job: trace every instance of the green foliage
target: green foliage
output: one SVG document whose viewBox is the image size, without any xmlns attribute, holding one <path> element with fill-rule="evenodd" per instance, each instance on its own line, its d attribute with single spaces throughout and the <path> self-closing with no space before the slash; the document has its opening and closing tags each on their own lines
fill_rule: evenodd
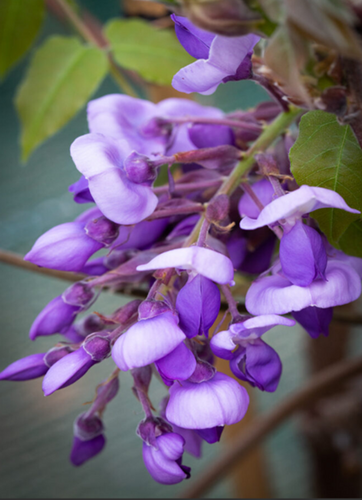
<svg viewBox="0 0 362 500">
<path fill-rule="evenodd" d="M 33 58 L 26 76 L 19 88 L 16 98 L 16 106 L 21 119 L 22 129 L 21 141 L 22 151 L 22 159 L 26 160 L 31 152 L 43 141 L 55 133 L 73 117 L 84 105 L 102 81 L 107 71 L 108 63 L 105 53 L 100 49 L 83 45 L 77 38 L 55 36 L 50 38 L 38 49 Z"/>
<path fill-rule="evenodd" d="M 3 78 L 13 65 L 15 65 L 31 46 L 41 26 L 44 16 L 44 4 L 43 0 L 0 0 L 0 79 Z"/>
<path fill-rule="evenodd" d="M 299 185 L 305 184 L 327 188 L 338 192 L 351 207 L 362 211 L 362 177 L 361 173 L 362 157 L 362 151 L 349 125 L 341 126 L 334 115 L 321 111 L 310 111 L 301 118 L 299 135 L 297 140 L 290 152 L 291 170 Z M 354 224 L 350 230 L 349 226 L 360 216 L 337 209 L 329 208 L 316 211 L 312 215 L 318 222 L 322 230 L 326 235 L 331 244 L 337 247 L 341 247 L 350 254 L 351 235 L 361 224 Z M 348 233 L 341 239 L 348 227 Z"/>
<path fill-rule="evenodd" d="M 359 220 L 352 223 L 347 229 L 339 241 L 340 247 L 347 254 L 362 258 L 362 221 Z"/>
<path fill-rule="evenodd" d="M 126 20 L 116 19 L 109 22 L 105 29 L 105 34 L 110 44 L 115 59 L 118 64 L 124 68 L 136 71 L 147 81 L 153 83 L 167 85 L 171 84 L 172 78 L 179 69 L 195 61 L 183 48 L 172 31 L 166 30 L 160 30 L 152 26 L 148 23 L 140 19 L 128 19 Z"/>
</svg>

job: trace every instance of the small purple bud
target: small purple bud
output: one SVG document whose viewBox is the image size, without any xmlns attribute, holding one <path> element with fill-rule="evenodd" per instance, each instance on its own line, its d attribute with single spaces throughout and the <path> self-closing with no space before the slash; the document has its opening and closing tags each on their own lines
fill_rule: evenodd
<svg viewBox="0 0 362 500">
<path fill-rule="evenodd" d="M 226 218 L 229 212 L 230 204 L 229 198 L 226 194 L 221 194 L 214 198 L 208 205 L 206 211 L 206 217 L 209 222 L 216 222 L 221 221 Z"/>
<path fill-rule="evenodd" d="M 88 236 L 105 246 L 108 246 L 114 242 L 117 238 L 119 234 L 119 225 L 110 220 L 105 217 L 99 217 L 88 222 L 85 227 L 85 231 Z"/>
<path fill-rule="evenodd" d="M 94 438 L 103 433 L 104 429 L 103 422 L 97 415 L 87 416 L 87 412 L 86 412 L 79 415 L 76 419 L 74 423 L 74 435 L 80 439 L 84 441 L 90 440 Z"/>
<path fill-rule="evenodd" d="M 148 445 L 157 448 L 156 438 L 164 434 L 172 432 L 172 426 L 168 423 L 162 418 L 158 417 L 148 417 L 141 421 L 135 433 Z"/>
<path fill-rule="evenodd" d="M 133 182 L 137 184 L 141 184 L 145 183 L 152 184 L 157 176 L 157 167 L 153 161 L 146 156 L 133 151 L 124 161 L 124 168 L 126 172 L 128 178 Z"/>
<path fill-rule="evenodd" d="M 103 262 L 104 265 L 109 269 L 114 269 L 126 262 L 128 258 L 127 253 L 126 251 L 122 250 L 112 250 L 109 255 L 105 256 Z"/>
<path fill-rule="evenodd" d="M 95 403 L 97 403 L 98 412 L 99 410 L 98 406 L 100 402 L 100 405 L 103 410 L 107 404 L 116 396 L 119 390 L 119 380 L 118 376 L 113 376 L 110 380 L 106 380 L 97 387 L 96 391 L 97 395 Z"/>
<path fill-rule="evenodd" d="M 49 368 L 62 358 L 70 353 L 74 351 L 74 350 L 71 346 L 67 345 L 63 345 L 61 346 L 57 346 L 50 349 L 44 356 L 44 362 L 47 366 Z"/>
<path fill-rule="evenodd" d="M 44 359 L 45 353 L 41 353 L 37 354 L 34 354 L 18 360 L 11 364 L 0 373 L 0 380 L 23 381 L 37 378 L 43 376 L 48 370 L 48 366 L 45 364 Z"/>
<path fill-rule="evenodd" d="M 170 312 L 169 306 L 163 301 L 158 301 L 152 299 L 143 301 L 138 309 L 139 315 L 139 320 L 144 320 L 153 318 L 157 316 L 166 312 Z"/>
<path fill-rule="evenodd" d="M 111 340 L 109 334 L 106 332 L 98 332 L 88 335 L 83 344 L 83 348 L 87 354 L 91 357 L 92 360 L 96 362 L 100 362 L 110 356 L 111 352 Z"/>
<path fill-rule="evenodd" d="M 84 308 L 90 304 L 94 297 L 94 293 L 90 286 L 83 282 L 77 282 L 72 285 L 65 290 L 62 295 L 62 298 L 65 303 L 74 306 L 79 306 Z"/>
<path fill-rule="evenodd" d="M 29 334 L 30 339 L 35 341 L 35 337 L 51 335 L 57 333 L 65 333 L 71 325 L 80 309 L 79 307 L 67 304 L 63 301 L 62 296 L 58 296 L 51 301 L 40 313 L 32 324 Z"/>
<path fill-rule="evenodd" d="M 217 371 L 212 365 L 205 361 L 198 360 L 195 370 L 191 376 L 188 380 L 188 382 L 196 383 L 200 383 L 205 382 L 212 379 L 215 375 Z"/>
</svg>

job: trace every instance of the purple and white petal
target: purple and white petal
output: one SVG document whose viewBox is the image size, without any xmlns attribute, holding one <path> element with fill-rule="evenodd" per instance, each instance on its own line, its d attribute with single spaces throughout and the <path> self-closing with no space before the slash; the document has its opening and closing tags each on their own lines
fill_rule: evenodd
<svg viewBox="0 0 362 500">
<path fill-rule="evenodd" d="M 128 180 L 123 170 L 123 162 L 125 157 L 132 152 L 125 141 L 114 141 L 99 134 L 87 134 L 76 139 L 71 146 L 71 156 L 79 171 L 88 179 L 90 192 L 102 213 L 111 220 L 120 224 L 133 224 L 139 222 L 149 216 L 156 208 L 158 200 L 149 186 L 133 183 Z"/>
<path fill-rule="evenodd" d="M 80 204 L 94 202 L 94 200 L 89 190 L 88 183 L 87 179 L 82 175 L 78 181 L 69 186 L 68 190 L 69 192 L 74 193 L 74 198 L 73 198 L 75 202 Z"/>
<path fill-rule="evenodd" d="M 53 365 L 49 369 L 43 380 L 43 390 L 45 397 L 60 389 L 71 385 L 84 375 L 95 363 L 89 355 L 83 348 L 79 348 L 79 349 L 63 357 Z"/>
<path fill-rule="evenodd" d="M 147 264 L 141 265 L 137 267 L 137 271 L 143 271 L 161 269 L 172 267 L 184 270 L 191 270 L 219 284 L 234 284 L 233 280 L 234 272 L 231 260 L 226 256 L 207 248 L 192 246 L 193 247 L 182 248 L 168 251 L 161 254 L 154 258 Z"/>
<path fill-rule="evenodd" d="M 197 59 L 207 59 L 209 55 L 210 46 L 216 35 L 212 33 L 197 27 L 186 17 L 176 15 L 172 13 L 171 18 L 175 24 L 175 30 L 177 38 L 185 50 L 193 57 Z"/>
<path fill-rule="evenodd" d="M 184 449 L 184 440 L 180 435 L 173 433 L 168 433 L 157 437 L 157 448 L 143 444 L 143 459 L 146 467 L 151 476 L 159 483 L 169 485 L 178 483 L 187 478 L 188 476 L 178 462 L 182 457 Z"/>
<path fill-rule="evenodd" d="M 222 331 L 213 336 L 210 342 L 210 346 L 214 354 L 220 358 L 229 360 L 233 359 L 234 355 L 232 351 L 237 347 L 233 340 L 234 334 L 232 334 L 230 330 L 225 330 L 227 331 Z"/>
<path fill-rule="evenodd" d="M 170 398 L 166 410 L 166 417 L 168 421 L 182 427 L 193 429 L 202 429 L 233 424 L 241 420 L 244 416 L 247 410 L 249 402 L 249 397 L 247 391 L 233 379 L 218 371 L 213 378 L 205 382 L 197 384 L 184 381 L 181 385 L 176 381 L 170 389 Z"/>
<path fill-rule="evenodd" d="M 80 271 L 90 257 L 96 252 L 104 246 L 93 239 L 88 237 L 84 229 L 84 224 L 81 222 L 69 222 L 54 227 L 38 238 L 30 251 L 25 255 L 24 259 L 33 263 L 41 267 L 46 267 L 52 269 L 77 272 Z"/>
<path fill-rule="evenodd" d="M 127 330 L 115 343 L 112 352 L 112 357 L 116 364 L 121 370 L 126 371 L 133 368 L 145 366 L 154 362 L 165 356 L 175 349 L 186 337 L 177 324 L 177 317 L 170 312 L 167 312 L 150 319 L 139 321 Z"/>
<path fill-rule="evenodd" d="M 278 325 L 289 326 L 294 326 L 296 322 L 291 319 L 280 316 L 276 314 L 266 314 L 249 318 L 244 321 L 232 324 L 229 328 L 230 333 L 233 337 L 233 342 L 237 343 L 238 341 L 258 339 L 267 331 Z"/>
<path fill-rule="evenodd" d="M 275 223 L 284 219 L 288 223 L 294 225 L 295 221 L 303 215 L 322 208 L 338 208 L 353 213 L 361 213 L 358 211 L 348 206 L 340 195 L 334 191 L 325 188 L 302 185 L 300 188 L 285 195 L 275 199 L 264 208 L 256 219 L 251 219 L 250 217 L 246 217 L 241 221 L 240 226 L 243 229 L 254 229 Z"/>
<path fill-rule="evenodd" d="M 264 314 L 285 314 L 292 311 L 299 311 L 308 307 L 313 306 L 323 308 L 327 308 L 348 303 L 357 299 L 361 293 L 361 280 L 354 268 L 341 261 L 329 259 L 326 269 L 326 281 L 319 278 L 314 281 L 308 287 L 301 287 L 296 285 L 292 285 L 288 279 L 282 276 L 278 275 L 263 277 L 257 280 L 252 284 L 247 293 L 245 302 L 248 312 L 255 315 Z"/>
</svg>

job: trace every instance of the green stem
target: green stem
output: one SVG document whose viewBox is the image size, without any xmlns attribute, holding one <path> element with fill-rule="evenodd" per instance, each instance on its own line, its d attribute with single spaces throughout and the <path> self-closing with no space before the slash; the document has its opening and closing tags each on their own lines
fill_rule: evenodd
<svg viewBox="0 0 362 500">
<path fill-rule="evenodd" d="M 215 195 L 215 197 L 221 194 L 231 195 L 239 185 L 245 173 L 252 168 L 255 162 L 255 155 L 266 150 L 292 123 L 303 111 L 299 108 L 290 106 L 290 110 L 282 113 L 269 125 L 267 125 L 262 133 L 259 137 L 244 155 L 242 160 L 238 163 L 230 174 L 225 180 Z M 183 246 L 187 247 L 196 242 L 198 237 L 199 232 L 203 223 L 203 218 L 202 216 L 190 235 L 185 242 Z"/>
<path fill-rule="evenodd" d="M 83 39 L 89 43 L 98 47 L 104 50 L 105 48 L 100 44 L 98 39 L 78 15 L 65 0 L 55 0 L 56 3 L 62 11 L 74 28 Z M 113 60 L 110 54 L 108 56 L 110 67 L 110 73 L 122 91 L 133 97 L 137 97 L 137 95 L 132 87 L 128 82 L 121 71 Z"/>
</svg>

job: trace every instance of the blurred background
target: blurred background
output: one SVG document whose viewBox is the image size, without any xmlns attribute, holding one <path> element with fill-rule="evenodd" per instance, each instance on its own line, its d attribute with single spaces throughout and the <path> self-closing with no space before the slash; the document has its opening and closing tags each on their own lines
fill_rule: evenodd
<svg viewBox="0 0 362 500">
<path fill-rule="evenodd" d="M 172 486 L 162 486 L 152 480 L 143 465 L 141 441 L 134 432 L 143 415 L 141 408 L 131 391 L 132 380 L 128 373 L 121 373 L 121 387 L 118 397 L 109 405 L 104 418 L 108 443 L 102 453 L 79 468 L 73 468 L 68 459 L 72 442 L 72 428 L 75 417 L 84 410 L 83 404 L 93 398 L 95 386 L 109 374 L 112 361 L 108 360 L 90 371 L 76 384 L 45 399 L 41 389 L 41 379 L 22 383 L 0 382 L 0 498 L 153 498 L 172 497 L 182 492 L 188 483 Z M 40 235 L 55 225 L 74 219 L 85 208 L 74 203 L 67 187 L 80 177 L 69 155 L 69 146 L 76 137 L 88 132 L 85 109 L 81 111 L 65 127 L 39 147 L 24 165 L 20 160 L 19 136 L 20 128 L 13 102 L 16 89 L 25 71 L 32 53 L 50 34 L 70 34 L 72 29 L 48 13 L 40 35 L 29 54 L 17 65 L 0 85 L 1 118 L 0 123 L 1 150 L 0 191 L 0 246 L 4 249 L 25 254 Z M 313 496 L 313 464 L 305 436 L 306 417 L 298 416 L 280 426 L 264 443 L 261 449 L 247 458 L 208 494 L 207 498 L 269 497 L 296 498 Z M 54 345 L 54 338 L 40 338 L 34 343 L 29 340 L 28 331 L 33 321 L 44 306 L 68 285 L 64 282 L 0 263 L 1 280 L 0 303 L 1 332 L 0 371 L 16 359 L 38 352 L 44 352 Z M 291 328 L 276 328 L 266 334 L 266 340 L 279 353 L 283 363 L 283 373 L 280 385 L 275 395 L 253 390 L 253 404 L 247 419 L 251 423 L 255 417 L 269 410 L 290 394 L 294 393 L 310 375 L 313 358 L 310 353 L 310 341 L 302 328 L 298 326 Z M 268 98 L 265 92 L 253 82 L 241 81 L 221 85 L 215 94 L 206 97 L 195 96 L 201 103 L 218 106 L 226 112 L 238 109 L 247 109 Z M 138 2 L 84 0 L 79 3 L 103 23 L 115 17 L 140 14 Z M 233 426 L 224 435 L 220 444 L 204 446 L 201 461 L 185 455 L 184 463 L 192 467 L 192 477 L 189 483 L 217 457 L 222 449 L 230 444 L 241 426 Z M 347 344 L 347 328 L 339 326 L 338 357 L 344 351 L 355 354 L 362 352 L 361 328 L 349 327 Z M 128 301 L 128 297 L 104 292 L 97 303 L 97 310 L 106 314 Z M 120 91 L 108 76 L 92 98 Z M 151 398 L 155 405 L 164 395 L 164 389 L 154 380 L 151 387 Z M 349 446 L 346 471 L 360 478 L 358 466 L 354 460 Z M 168 89 L 152 87 L 151 94 L 157 100 L 170 95 Z"/>
</svg>

